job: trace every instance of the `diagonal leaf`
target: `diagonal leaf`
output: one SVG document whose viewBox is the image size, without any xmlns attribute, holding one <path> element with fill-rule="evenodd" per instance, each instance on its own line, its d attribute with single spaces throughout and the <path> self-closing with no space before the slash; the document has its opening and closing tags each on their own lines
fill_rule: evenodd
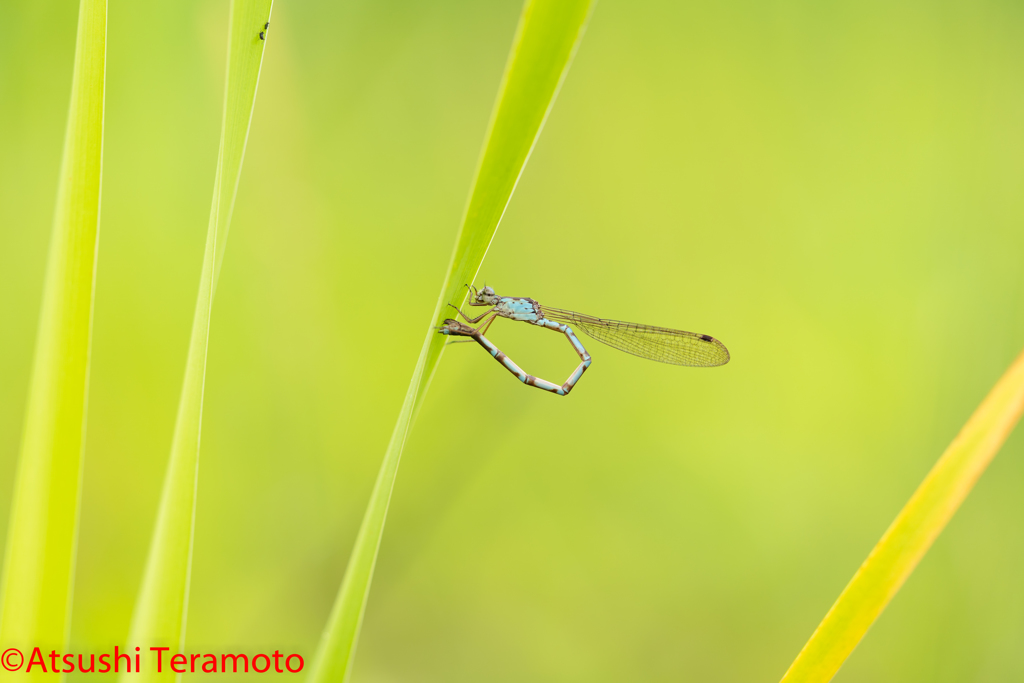
<svg viewBox="0 0 1024 683">
<path fill-rule="evenodd" d="M 183 650 L 189 587 L 203 399 L 211 309 L 236 193 L 253 110 L 265 43 L 260 34 L 270 17 L 272 0 L 232 0 L 230 14 L 227 70 L 221 139 L 202 271 L 189 348 L 185 375 L 157 519 L 131 627 L 129 645 L 146 648 L 168 646 L 172 653 Z M 168 669 L 164 655 L 161 675 L 156 672 L 156 662 L 143 663 L 143 677 L 155 679 L 176 675 Z"/>
<path fill-rule="evenodd" d="M 387 511 L 405 440 L 441 355 L 445 339 L 433 328 L 446 317 L 447 304 L 465 299 L 464 284 L 473 282 L 523 169 L 541 131 L 583 35 L 593 0 L 527 0 L 515 35 L 453 255 L 414 373 L 370 498 L 346 571 L 313 665 L 312 682 L 342 681 L 348 676 L 383 531 Z"/>
<path fill-rule="evenodd" d="M 964 500 L 1017 423 L 1024 408 L 1024 353 L 1015 361 L 993 388 L 937 462 L 846 587 L 782 679 L 784 683 L 823 683 L 831 679 L 911 573 Z"/>
<path fill-rule="evenodd" d="M 53 229 L 46 272 L 37 344 L 29 389 L 25 427 L 16 477 L 4 567 L 0 644 L 23 647 L 62 648 L 66 639 L 75 555 L 87 387 L 100 202 L 104 113 L 106 18 L 106 0 L 81 0 L 80 6 L 72 88 Z M 15 675 L 1 670 L 3 678 Z M 38 677 L 38 667 L 29 676 Z"/>
</svg>

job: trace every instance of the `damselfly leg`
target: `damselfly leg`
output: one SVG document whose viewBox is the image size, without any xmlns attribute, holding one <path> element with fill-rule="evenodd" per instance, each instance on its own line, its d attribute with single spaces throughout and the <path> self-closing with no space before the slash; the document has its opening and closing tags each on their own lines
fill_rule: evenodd
<svg viewBox="0 0 1024 683">
<path fill-rule="evenodd" d="M 488 330 L 490 326 L 498 316 L 497 313 L 492 313 L 490 318 L 476 328 L 475 329 L 482 335 Z M 467 319 L 467 322 L 474 323 L 490 313 L 490 310 L 472 320 Z M 447 343 L 449 344 L 462 343 L 474 340 L 472 339 L 464 339 L 459 341 L 452 340 Z M 465 316 L 460 310 L 459 312 L 465 319 Z"/>
<path fill-rule="evenodd" d="M 452 307 L 459 313 L 468 324 L 475 324 L 494 311 L 494 307 L 492 307 L 475 318 L 470 319 L 462 310 L 453 304 L 449 303 L 448 306 Z"/>
</svg>

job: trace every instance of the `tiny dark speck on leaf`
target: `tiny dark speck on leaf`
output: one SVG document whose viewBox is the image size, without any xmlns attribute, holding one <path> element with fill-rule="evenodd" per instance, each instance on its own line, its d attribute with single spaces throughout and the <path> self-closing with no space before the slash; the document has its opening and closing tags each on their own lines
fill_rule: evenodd
<svg viewBox="0 0 1024 683">
<path fill-rule="evenodd" d="M 265 40 L 265 34 L 262 30 L 259 34 L 259 38 L 262 40 Z"/>
</svg>

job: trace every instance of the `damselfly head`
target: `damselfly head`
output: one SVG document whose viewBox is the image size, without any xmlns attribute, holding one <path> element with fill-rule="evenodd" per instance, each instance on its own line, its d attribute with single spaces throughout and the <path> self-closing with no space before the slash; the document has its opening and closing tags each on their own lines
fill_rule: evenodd
<svg viewBox="0 0 1024 683">
<path fill-rule="evenodd" d="M 496 303 L 499 299 L 494 290 L 489 286 L 484 286 L 476 293 L 475 297 L 476 303 L 492 305 Z"/>
</svg>

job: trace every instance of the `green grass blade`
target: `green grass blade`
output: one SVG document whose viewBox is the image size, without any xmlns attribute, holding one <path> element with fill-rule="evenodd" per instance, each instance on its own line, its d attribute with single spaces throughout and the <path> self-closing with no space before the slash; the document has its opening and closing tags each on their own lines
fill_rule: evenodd
<svg viewBox="0 0 1024 683">
<path fill-rule="evenodd" d="M 62 647 L 67 636 L 78 518 L 82 450 L 83 446 L 101 186 L 106 46 L 106 0 L 82 0 L 80 4 L 72 89 L 53 228 L 47 264 L 38 336 L 28 395 L 26 419 L 16 477 L 4 565 L 0 642 L 5 647 Z"/>
<path fill-rule="evenodd" d="M 822 683 L 831 679 L 911 573 L 964 500 L 1018 421 L 1024 408 L 1024 354 L 1022 354 L 1000 379 L 946 450 L 893 522 L 846 587 L 782 679 L 784 683 Z"/>
<path fill-rule="evenodd" d="M 184 379 L 170 455 L 154 532 L 132 623 L 129 645 L 142 647 L 167 646 L 178 652 L 183 646 L 188 598 L 205 374 L 212 302 L 239 179 L 255 99 L 265 43 L 258 35 L 270 17 L 272 0 L 233 0 L 230 10 L 227 71 L 221 139 L 202 271 Z M 154 663 L 142 666 L 145 678 L 159 678 Z M 162 676 L 175 676 L 164 665 Z"/>
<path fill-rule="evenodd" d="M 375 564 L 400 457 L 413 420 L 441 356 L 445 339 L 433 328 L 447 316 L 447 303 L 460 303 L 465 297 L 464 284 L 474 281 L 490 243 L 581 40 L 592 5 L 591 0 L 528 0 L 524 7 L 502 81 L 453 255 L 416 367 L 361 524 L 341 586 L 313 664 L 312 683 L 343 680 L 348 676 Z"/>
</svg>

